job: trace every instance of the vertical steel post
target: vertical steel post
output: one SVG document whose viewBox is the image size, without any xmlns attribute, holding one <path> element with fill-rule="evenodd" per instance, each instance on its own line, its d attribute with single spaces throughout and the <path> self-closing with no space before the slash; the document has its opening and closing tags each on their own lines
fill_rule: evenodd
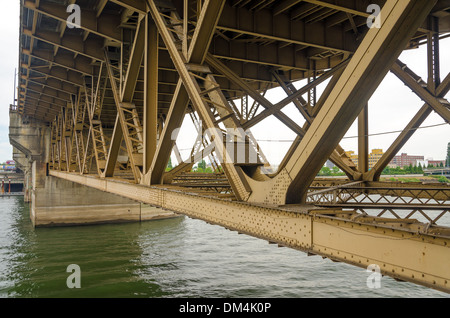
<svg viewBox="0 0 450 318">
<path fill-rule="evenodd" d="M 358 170 L 362 173 L 366 173 L 369 169 L 369 159 L 368 153 L 369 149 L 368 144 L 368 104 L 366 104 L 358 117 Z"/>
<path fill-rule="evenodd" d="M 144 152 L 143 173 L 144 175 L 149 171 L 156 151 L 157 143 L 158 115 L 157 113 L 158 109 L 158 30 L 151 16 L 148 14 L 145 19 L 146 28 L 144 62 L 144 76 L 145 80 L 144 93 L 144 119 L 143 126 L 144 132 L 143 136 L 144 142 Z"/>
</svg>

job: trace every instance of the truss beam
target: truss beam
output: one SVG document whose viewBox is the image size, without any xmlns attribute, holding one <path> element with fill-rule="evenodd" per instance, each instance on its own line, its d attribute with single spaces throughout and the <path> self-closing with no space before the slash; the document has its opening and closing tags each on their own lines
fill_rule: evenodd
<svg viewBox="0 0 450 318">
<path fill-rule="evenodd" d="M 181 53 L 177 48 L 175 44 L 174 39 L 167 28 L 166 24 L 158 9 L 155 4 L 150 3 L 151 12 L 160 33 L 168 49 L 173 61 L 191 101 L 196 110 L 200 115 L 205 125 L 208 129 L 210 139 L 214 140 L 216 152 L 222 160 L 222 166 L 237 197 L 241 200 L 246 200 L 251 190 L 245 180 L 241 168 L 234 165 L 234 161 L 230 156 L 223 143 L 223 135 L 218 128 L 210 108 L 209 103 L 223 109 L 227 103 L 225 100 L 222 105 L 220 100 L 214 100 L 214 96 L 210 96 L 211 100 L 207 101 L 201 96 L 201 89 L 195 77 L 201 77 L 204 84 L 210 83 L 214 85 L 213 78 L 208 78 L 209 74 L 205 78 L 195 75 L 188 70 L 189 64 L 184 61 Z M 217 18 L 205 20 L 205 27 L 210 30 L 209 33 L 213 31 L 217 22 Z M 216 1 L 206 1 L 202 8 L 202 12 L 208 11 L 208 6 L 224 5 Z M 196 32 L 200 32 L 203 24 L 199 22 L 199 27 Z M 199 57 L 199 62 L 202 61 L 204 51 Z M 205 73 L 201 67 L 199 73 Z M 221 13 L 217 9 L 212 12 Z M 208 90 L 207 85 L 204 89 Z"/>
<path fill-rule="evenodd" d="M 420 85 L 418 80 L 414 79 L 419 77 L 416 75 L 402 63 L 400 61 L 396 61 L 392 68 L 392 72 L 400 79 L 410 88 L 435 111 L 448 123 L 450 123 L 450 111 L 448 108 L 450 104 L 447 100 L 443 98 L 439 99 L 422 86 Z"/>
<path fill-rule="evenodd" d="M 388 149 L 378 161 L 370 171 L 366 172 L 363 178 L 368 181 L 374 181 L 379 179 L 383 170 L 419 127 L 432 112 L 432 108 L 428 104 L 424 104 L 399 135 Z M 450 89 L 450 72 L 436 89 L 436 95 L 439 97 L 443 97 L 447 94 Z"/>
<path fill-rule="evenodd" d="M 308 188 L 324 163 L 330 156 L 347 130 L 361 111 L 365 104 L 397 58 L 410 38 L 423 21 L 436 1 L 430 2 L 411 1 L 405 2 L 392 0 L 386 3 L 382 11 L 383 23 L 380 29 L 372 28 L 367 34 L 320 110 L 315 119 L 284 168 L 277 177 L 271 180 L 271 193 L 255 191 L 249 199 L 253 202 L 265 202 L 275 204 L 293 203 L 304 202 Z"/>
<path fill-rule="evenodd" d="M 450 243 L 448 236 L 436 234 L 435 231 L 426 233 L 427 225 L 422 223 L 385 224 L 365 222 L 366 216 L 353 212 L 345 212 L 339 209 L 314 208 L 310 206 L 284 207 L 266 207 L 187 193 L 154 186 L 142 186 L 114 180 L 88 176 L 83 176 L 50 170 L 50 175 L 143 202 L 215 224 L 278 244 L 364 268 L 372 264 L 378 264 L 381 270 L 381 274 L 448 292 L 450 279 L 447 265 L 450 261 L 448 250 Z M 392 219 L 383 219 L 387 222 Z M 199 204 L 203 209 L 198 209 Z"/>
<path fill-rule="evenodd" d="M 100 36 L 106 39 L 118 42 L 121 42 L 121 35 L 119 27 L 120 21 L 117 15 L 108 15 L 102 14 L 101 16 L 97 16 L 97 12 L 88 10 L 82 10 L 81 13 L 82 19 L 79 27 L 83 30 Z M 30 0 L 24 0 L 24 7 L 32 10 L 37 13 L 43 14 L 62 22 L 66 23 L 68 16 L 66 11 L 67 7 L 66 6 L 53 3 L 49 3 L 41 2 L 38 7 L 36 3 Z"/>
<path fill-rule="evenodd" d="M 203 5 L 204 12 L 212 12 L 214 16 L 201 15 L 203 18 L 199 22 L 196 29 L 196 35 L 190 43 L 189 52 L 190 52 L 189 59 L 184 61 L 180 57 L 177 48 L 174 46 L 172 38 L 168 32 L 165 24 L 161 17 L 159 12 L 155 5 L 150 6 L 150 11 L 161 35 L 164 34 L 163 39 L 174 63 L 180 68 L 184 68 L 186 63 L 201 64 L 205 57 L 204 55 L 207 51 L 204 46 L 210 41 L 211 37 L 214 32 L 223 7 L 223 1 L 206 1 Z M 181 127 L 189 100 L 189 96 L 185 86 L 183 84 L 183 80 L 179 78 L 172 100 L 167 118 L 156 151 L 153 161 L 148 173 L 146 183 L 159 184 L 163 182 L 163 175 L 173 148 L 174 142 L 172 133 Z M 199 50 L 194 47 L 198 45 L 202 46 L 204 50 Z"/>
</svg>

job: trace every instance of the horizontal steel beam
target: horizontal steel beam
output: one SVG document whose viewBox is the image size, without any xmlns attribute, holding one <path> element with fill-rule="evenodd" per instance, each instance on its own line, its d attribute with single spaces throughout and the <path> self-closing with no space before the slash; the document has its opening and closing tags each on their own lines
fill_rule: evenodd
<svg viewBox="0 0 450 318">
<path fill-rule="evenodd" d="M 28 82 L 37 84 L 43 86 L 49 87 L 60 92 L 70 94 L 77 94 L 78 92 L 78 87 L 74 85 L 68 83 L 54 78 L 48 77 L 50 78 L 41 77 L 43 78 L 36 78 L 28 77 L 22 74 L 20 78 L 22 83 L 23 82 Z"/>
<path fill-rule="evenodd" d="M 51 77 L 61 81 L 67 82 L 69 84 L 81 87 L 85 84 L 84 83 L 83 78 L 81 74 L 71 71 L 67 71 L 64 69 L 56 66 L 51 68 L 47 66 L 43 67 L 32 66 L 28 67 L 28 66 L 22 63 L 22 67 L 29 70 L 29 71 L 38 73 L 43 75 L 47 77 Z"/>
<path fill-rule="evenodd" d="M 74 55 L 70 53 L 65 53 L 60 51 L 56 56 L 52 50 L 35 49 L 31 52 L 30 50 L 24 49 L 22 51 L 23 54 L 27 55 L 32 58 L 40 60 L 56 66 L 63 67 L 69 70 L 75 71 L 80 73 L 84 75 L 92 76 L 94 74 L 93 67 L 91 63 L 91 59 L 84 58 L 86 60 L 81 62 L 82 56 L 74 57 Z"/>
<path fill-rule="evenodd" d="M 284 246 L 365 268 L 372 264 L 380 266 L 381 274 L 433 288 L 450 293 L 450 272 L 447 267 L 450 262 L 450 233 L 440 235 L 424 233 L 427 225 L 419 223 L 396 225 L 371 224 L 364 222 L 364 215 L 346 213 L 340 210 L 317 208 L 313 206 L 270 207 L 214 198 L 191 193 L 167 189 L 163 187 L 137 185 L 122 181 L 50 170 L 50 175 L 104 191 L 163 208 L 259 238 Z M 354 222 L 351 218 L 357 215 L 361 215 Z"/>
<path fill-rule="evenodd" d="M 428 204 L 419 204 L 385 203 L 351 203 L 353 202 L 347 203 L 321 203 L 319 202 L 314 204 L 317 206 L 326 207 L 331 207 L 329 208 L 336 207 L 349 209 L 382 209 L 405 210 L 423 210 L 446 211 L 450 211 L 450 205 Z"/>
<path fill-rule="evenodd" d="M 97 61 L 102 61 L 105 59 L 101 53 L 103 52 L 103 42 L 93 39 L 88 39 L 84 42 L 81 36 L 78 36 L 66 34 L 62 39 L 58 32 L 54 32 L 37 30 L 34 32 L 28 29 L 24 29 L 23 34 L 30 37 L 47 43 L 57 47 L 62 48 L 75 53 L 76 54 L 80 54 Z"/>
<path fill-rule="evenodd" d="M 80 16 L 81 16 L 79 28 L 85 31 L 95 34 L 112 41 L 121 42 L 121 32 L 119 27 L 120 23 L 120 16 L 116 14 L 110 15 L 103 14 L 98 17 L 95 11 L 81 8 Z M 54 3 L 46 3 L 42 1 L 37 6 L 35 2 L 29 0 L 25 0 L 23 4 L 25 8 L 33 10 L 34 12 L 42 14 L 57 20 L 65 24 L 70 14 L 66 12 L 67 6 Z"/>
<path fill-rule="evenodd" d="M 253 12 L 244 8 L 233 7 L 226 3 L 217 27 L 218 31 L 226 31 L 238 33 L 266 39 L 304 46 L 309 46 L 331 51 L 345 53 L 355 52 L 356 46 L 350 33 L 345 33 L 341 27 L 336 26 L 327 28 L 324 22 L 320 21 L 315 23 L 307 24 L 302 21 L 298 21 L 292 20 L 288 14 L 283 14 L 274 15 L 270 9 L 264 9 Z M 128 0 L 124 1 L 114 0 L 113 2 L 142 14 L 146 14 L 145 1 Z M 277 25 L 287 25 L 292 24 L 291 28 L 273 28 L 269 29 L 268 26 L 275 25 L 275 20 Z M 336 41 L 333 40 L 336 38 L 347 38 L 342 45 L 336 45 Z M 323 37 L 325 29 L 327 32 L 325 38 Z M 291 30 L 299 30 L 296 32 L 291 32 Z"/>
</svg>

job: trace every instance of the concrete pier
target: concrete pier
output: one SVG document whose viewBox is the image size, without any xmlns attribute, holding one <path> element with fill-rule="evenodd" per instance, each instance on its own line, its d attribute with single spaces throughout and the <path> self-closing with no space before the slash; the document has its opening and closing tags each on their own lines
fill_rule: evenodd
<svg viewBox="0 0 450 318">
<path fill-rule="evenodd" d="M 30 217 L 31 221 L 35 227 L 86 225 L 93 224 L 129 222 L 137 222 L 165 218 L 170 218 L 180 216 L 172 212 L 150 206 L 134 200 L 88 187 L 65 180 L 56 178 L 48 175 L 48 160 L 50 133 L 49 127 L 43 122 L 24 118 L 16 112 L 10 111 L 10 142 L 14 147 L 13 158 L 24 173 L 25 202 L 31 202 Z"/>
<path fill-rule="evenodd" d="M 33 189 L 32 194 L 32 202 L 30 212 L 30 217 L 32 222 L 35 227 L 52 226 L 63 226 L 129 222 L 137 222 L 178 216 L 175 213 L 157 208 L 120 196 L 104 192 L 75 183 L 50 176 L 44 177 L 43 182 L 39 182 Z"/>
</svg>

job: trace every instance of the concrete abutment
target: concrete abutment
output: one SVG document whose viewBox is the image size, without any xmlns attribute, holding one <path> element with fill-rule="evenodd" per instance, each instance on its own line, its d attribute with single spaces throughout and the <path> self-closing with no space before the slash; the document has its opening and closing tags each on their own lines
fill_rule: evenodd
<svg viewBox="0 0 450 318">
<path fill-rule="evenodd" d="M 31 221 L 35 227 L 62 226 L 84 225 L 110 223 L 137 222 L 155 219 L 167 218 L 177 216 L 173 212 L 151 207 L 142 203 L 123 197 L 114 194 L 108 193 L 65 180 L 50 176 L 39 178 L 39 183 L 37 187 L 33 187 L 30 214 Z"/>
<path fill-rule="evenodd" d="M 10 140 L 14 148 L 13 158 L 18 164 L 25 176 L 24 183 L 24 202 L 31 202 L 30 211 L 30 220 L 35 227 L 68 226 L 128 222 L 138 222 L 157 219 L 177 217 L 177 214 L 154 207 L 117 195 L 109 193 L 48 175 L 48 167 L 50 147 L 50 129 L 46 123 L 35 120 L 28 120 L 16 112 L 10 112 Z"/>
</svg>

